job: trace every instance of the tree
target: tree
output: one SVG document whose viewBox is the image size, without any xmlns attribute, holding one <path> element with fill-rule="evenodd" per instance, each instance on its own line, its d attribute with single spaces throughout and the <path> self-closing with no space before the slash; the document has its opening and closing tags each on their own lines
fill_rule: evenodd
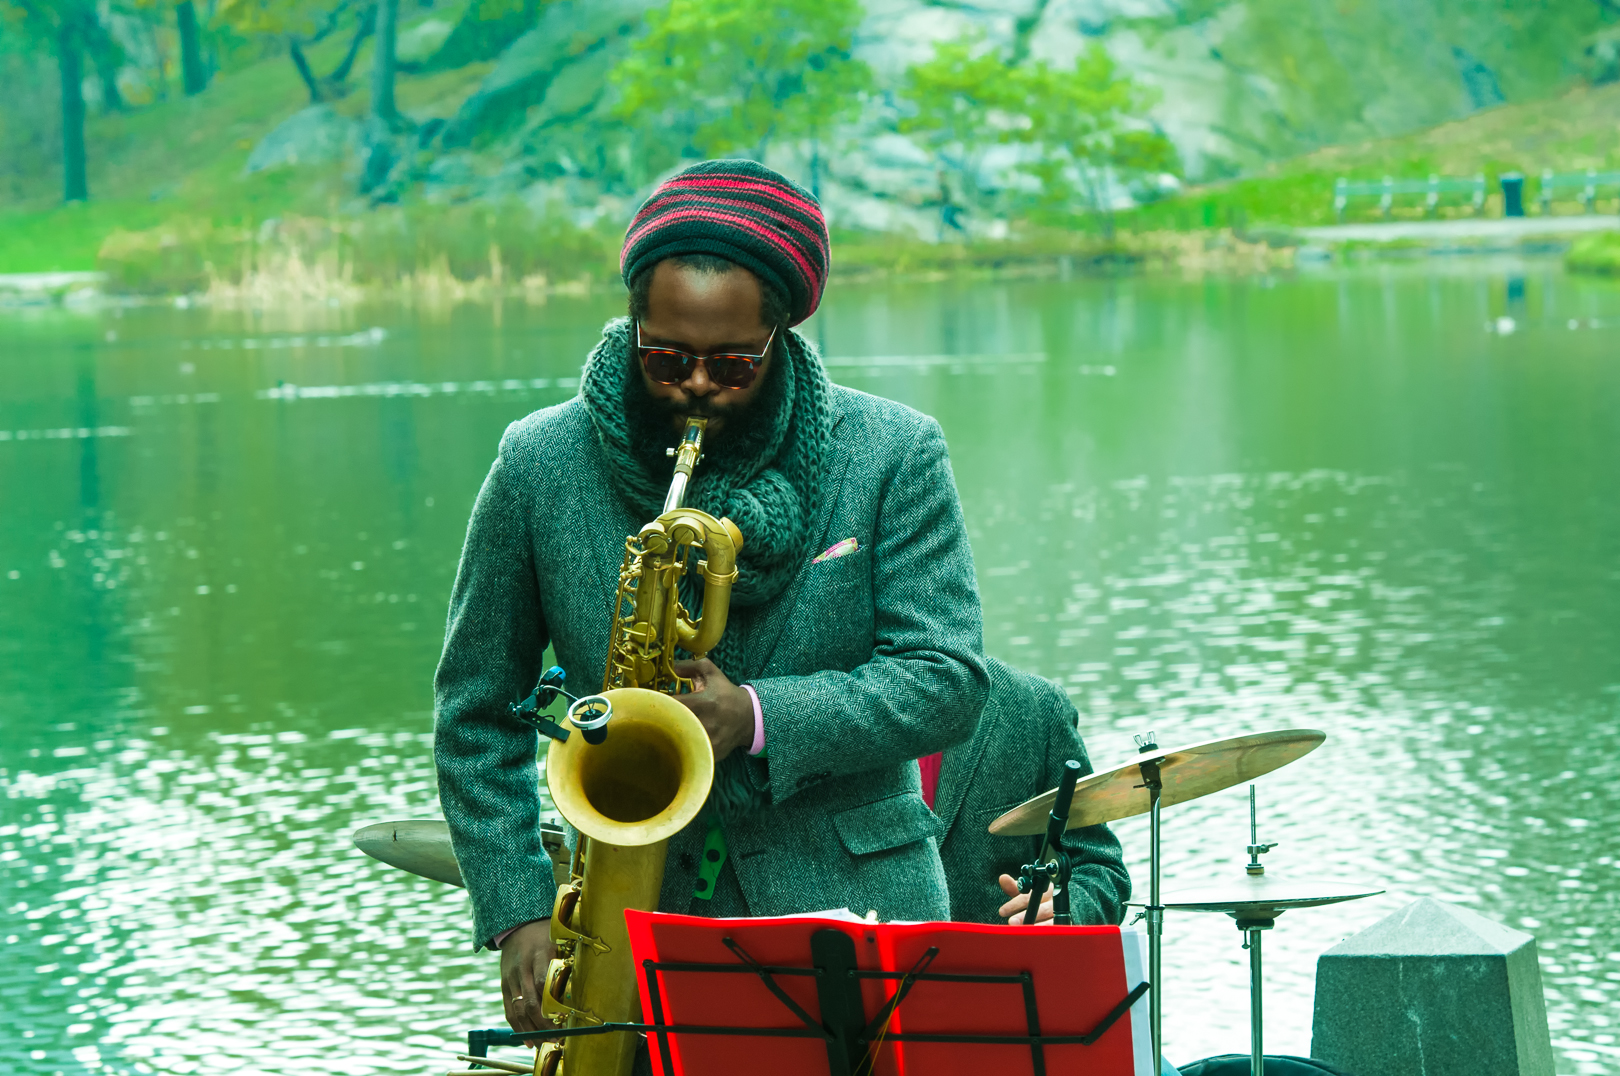
<svg viewBox="0 0 1620 1076">
<path fill-rule="evenodd" d="M 394 91 L 396 72 L 396 53 L 398 0 L 377 0 L 375 7 L 375 39 L 372 73 L 372 111 L 375 119 L 388 130 L 402 126 L 402 118 L 397 108 Z"/>
<path fill-rule="evenodd" d="M 199 25 L 193 0 L 182 0 L 175 7 L 177 30 L 180 45 L 183 89 L 187 96 L 199 94 L 207 87 L 208 73 L 202 57 Z"/>
<path fill-rule="evenodd" d="M 855 115 L 872 80 L 868 66 L 853 55 L 854 34 L 863 14 L 860 0 L 671 0 L 667 7 L 647 13 L 647 32 L 635 41 L 611 77 L 620 94 L 617 114 L 646 131 L 678 140 L 677 153 L 710 156 L 742 149 L 762 159 L 773 140 L 808 144 L 813 186 L 819 186 L 822 146 L 837 124 Z"/>
<path fill-rule="evenodd" d="M 1062 216 L 1080 208 L 1095 213 L 1106 213 L 1112 187 L 1177 169 L 1174 146 L 1145 119 L 1152 99 L 1117 69 L 1107 51 L 1097 44 L 1081 54 L 1071 68 L 1054 67 L 1043 61 L 1013 65 L 977 35 L 937 45 L 932 59 L 908 69 L 901 94 L 914 108 L 898 125 L 933 154 L 941 167 L 941 207 L 947 224 L 954 224 L 954 202 L 944 178 L 948 170 L 960 174 L 969 199 L 984 202 L 989 197 L 982 171 L 984 155 L 995 145 L 1015 144 L 1024 150 L 1014 167 L 1038 183 L 1037 209 Z"/>
<path fill-rule="evenodd" d="M 373 32 L 375 21 L 372 6 L 359 0 L 340 0 L 336 4 L 323 0 L 222 0 L 216 16 L 241 35 L 265 37 L 285 41 L 289 57 L 308 91 L 312 105 L 348 94 L 347 80 L 363 41 Z M 344 57 L 329 75 L 320 76 L 312 69 L 304 50 L 342 29 L 346 25 L 353 26 L 353 35 Z"/>
<path fill-rule="evenodd" d="M 56 59 L 60 77 L 64 202 L 86 201 L 89 196 L 85 134 L 85 102 L 83 94 L 84 55 L 99 27 L 93 7 L 81 0 L 0 0 L 0 19 L 20 29 L 24 35 L 49 49 Z"/>
<path fill-rule="evenodd" d="M 932 59 L 907 68 L 900 95 L 914 110 L 899 121 L 899 131 L 912 136 L 934 157 L 939 174 L 941 210 L 945 224 L 957 228 L 958 200 L 946 181 L 949 173 L 958 174 L 966 201 L 981 202 L 985 195 L 981 174 L 983 156 L 990 147 L 1001 142 L 1012 119 L 1001 110 L 1007 99 L 1008 66 L 979 34 L 937 44 Z"/>
<path fill-rule="evenodd" d="M 1067 212 L 1078 202 L 1094 213 L 1108 213 L 1111 188 L 1179 170 L 1178 156 L 1168 138 L 1150 126 L 1145 116 L 1153 99 L 1119 70 L 1103 46 L 1094 45 L 1079 56 L 1071 69 L 1054 68 L 1041 61 L 1014 70 L 1007 82 L 1003 107 L 1021 118 L 1010 129 L 1010 138 L 1036 148 L 1037 155 L 1020 163 L 1019 169 L 1040 181 L 1040 206 L 1048 211 Z"/>
</svg>

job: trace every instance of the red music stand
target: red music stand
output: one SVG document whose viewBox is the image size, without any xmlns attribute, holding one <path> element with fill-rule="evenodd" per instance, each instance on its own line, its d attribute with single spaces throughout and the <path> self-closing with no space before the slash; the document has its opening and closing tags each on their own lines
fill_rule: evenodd
<svg viewBox="0 0 1620 1076">
<path fill-rule="evenodd" d="M 1141 933 L 1116 927 L 1009 927 L 956 923 L 877 924 L 833 918 L 718 919 L 629 911 L 627 917 L 634 961 L 639 969 L 645 1024 L 615 1026 L 648 1032 L 654 1069 L 661 1076 L 701 1076 L 734 1071 L 766 1071 L 778 1076 L 974 1076 L 989 1071 L 1008 1076 L 1084 1071 L 1090 1076 L 1150 1076 L 1152 1066 L 1146 1008 L 1145 952 Z"/>
</svg>

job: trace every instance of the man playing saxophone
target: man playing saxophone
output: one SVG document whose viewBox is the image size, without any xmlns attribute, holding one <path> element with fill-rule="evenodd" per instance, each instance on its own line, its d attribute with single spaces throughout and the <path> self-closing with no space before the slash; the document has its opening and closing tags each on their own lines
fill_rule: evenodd
<svg viewBox="0 0 1620 1076">
<path fill-rule="evenodd" d="M 540 839 L 536 732 L 509 711 L 534 686 L 549 644 L 574 686 L 602 679 L 625 539 L 662 512 L 674 449 L 689 417 L 707 418 L 706 443 L 684 503 L 734 524 L 741 534 L 727 630 L 707 658 L 675 667 L 694 689 L 677 697 L 703 724 L 716 758 L 714 785 L 702 815 L 671 839 L 658 905 L 664 911 L 717 916 L 772 915 L 846 907 L 886 919 L 947 919 L 950 907 L 937 846 L 938 822 L 922 800 L 916 761 L 971 735 L 987 690 L 977 583 L 944 440 L 937 422 L 902 405 L 831 384 L 813 347 L 792 328 L 816 310 L 828 272 L 828 235 L 816 199 L 774 171 L 749 161 L 710 161 L 684 169 L 657 189 L 632 220 L 620 259 L 631 316 L 609 322 L 585 366 L 578 397 L 510 425 L 473 510 L 451 603 L 445 646 L 436 677 L 436 753 L 441 800 L 474 909 L 474 947 L 499 947 L 506 1016 L 515 1030 L 545 1030 L 538 997 L 552 950 L 548 924 L 556 885 Z"/>
</svg>

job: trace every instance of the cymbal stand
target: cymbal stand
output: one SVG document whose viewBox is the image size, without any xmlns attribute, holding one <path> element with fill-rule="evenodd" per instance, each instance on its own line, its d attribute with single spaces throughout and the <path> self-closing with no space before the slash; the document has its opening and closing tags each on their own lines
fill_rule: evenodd
<svg viewBox="0 0 1620 1076">
<path fill-rule="evenodd" d="M 1274 927 L 1276 919 L 1245 918 L 1240 914 L 1234 913 L 1238 928 L 1245 936 L 1244 948 L 1250 952 L 1251 1048 L 1251 1076 L 1263 1076 L 1263 985 L 1261 940 L 1263 931 Z M 1261 844 L 1257 835 L 1256 785 L 1250 784 L 1250 842 L 1246 849 L 1250 856 L 1250 861 L 1245 868 L 1247 874 L 1256 877 L 1265 875 L 1265 868 L 1258 857 L 1276 847 L 1276 842 Z"/>
<path fill-rule="evenodd" d="M 1159 1076 L 1162 1069 L 1162 1015 L 1163 1005 L 1161 976 L 1163 923 L 1165 910 L 1161 902 L 1161 800 L 1163 787 L 1160 771 L 1160 760 L 1154 759 L 1140 762 L 1140 769 L 1150 800 L 1150 885 L 1149 902 L 1145 912 L 1148 927 L 1150 1023 L 1153 1058 L 1153 1076 Z M 1151 732 L 1134 737 L 1140 752 L 1145 754 L 1159 750 L 1155 734 Z"/>
</svg>

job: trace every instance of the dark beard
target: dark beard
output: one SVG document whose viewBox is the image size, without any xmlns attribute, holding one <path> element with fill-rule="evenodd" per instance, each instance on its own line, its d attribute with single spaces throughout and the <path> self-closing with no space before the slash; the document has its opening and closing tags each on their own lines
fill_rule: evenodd
<svg viewBox="0 0 1620 1076">
<path fill-rule="evenodd" d="M 638 372 L 626 387 L 626 410 L 636 451 L 654 475 L 671 470 L 673 465 L 664 451 L 680 442 L 680 427 L 674 420 L 689 417 L 724 418 L 724 427 L 707 435 L 704 447 L 705 465 L 723 469 L 756 455 L 768 443 L 780 409 L 784 404 L 781 378 L 773 365 L 765 371 L 765 381 L 747 406 L 717 406 L 711 398 L 690 398 L 682 403 L 658 397 L 648 391 Z"/>
</svg>

